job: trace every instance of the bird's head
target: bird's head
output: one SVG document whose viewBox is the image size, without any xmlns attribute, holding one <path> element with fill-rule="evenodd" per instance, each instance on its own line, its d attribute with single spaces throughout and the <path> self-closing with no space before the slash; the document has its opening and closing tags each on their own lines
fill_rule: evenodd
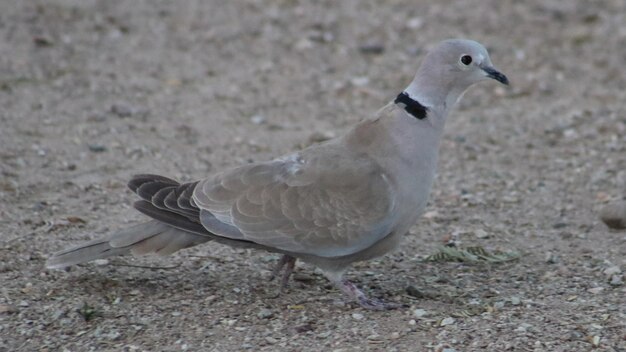
<svg viewBox="0 0 626 352">
<path fill-rule="evenodd" d="M 464 91 L 472 85 L 481 81 L 493 79 L 505 85 L 509 84 L 508 78 L 494 67 L 487 51 L 480 43 L 471 40 L 457 39 L 443 40 L 429 51 L 425 57 L 413 81 L 407 90 L 412 97 L 427 105 L 443 105 L 447 108 L 451 108 Z"/>
<path fill-rule="evenodd" d="M 494 68 L 488 53 L 484 46 L 475 41 L 459 39 L 449 39 L 441 42 L 427 54 L 420 69 L 436 69 L 441 75 L 440 80 L 447 82 L 454 82 L 459 85 L 470 85 L 488 79 L 493 79 L 505 85 L 509 84 L 507 77 Z"/>
</svg>

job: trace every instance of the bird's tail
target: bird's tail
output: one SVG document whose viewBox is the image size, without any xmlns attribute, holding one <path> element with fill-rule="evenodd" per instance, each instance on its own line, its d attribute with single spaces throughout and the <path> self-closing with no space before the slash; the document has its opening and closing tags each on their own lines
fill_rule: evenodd
<svg viewBox="0 0 626 352">
<path fill-rule="evenodd" d="M 46 267 L 57 269 L 98 259 L 131 253 L 137 255 L 151 253 L 155 253 L 159 255 L 168 255 L 182 249 L 197 245 L 211 240 L 210 236 L 204 236 L 181 230 L 154 220 L 127 228 L 113 234 L 106 238 L 90 241 L 75 247 L 54 253 L 47 261 Z"/>
</svg>

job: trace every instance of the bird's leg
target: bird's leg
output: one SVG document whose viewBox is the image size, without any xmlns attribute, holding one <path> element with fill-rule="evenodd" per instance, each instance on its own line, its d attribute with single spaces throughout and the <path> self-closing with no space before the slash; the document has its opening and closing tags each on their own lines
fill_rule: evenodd
<svg viewBox="0 0 626 352">
<path fill-rule="evenodd" d="M 366 309 L 373 310 L 388 310 L 400 308 L 404 305 L 396 303 L 385 302 L 381 300 L 368 298 L 365 293 L 355 286 L 354 284 L 347 280 L 339 280 L 335 281 L 335 285 L 345 294 L 353 300 L 357 302 L 360 306 Z"/>
<path fill-rule="evenodd" d="M 295 268 L 296 258 L 288 255 L 283 255 L 273 270 L 270 279 L 270 281 L 275 279 L 283 268 L 284 266 L 285 268 L 281 278 L 281 291 L 285 289 L 288 285 L 290 276 L 293 272 L 294 268 Z"/>
<path fill-rule="evenodd" d="M 281 283 L 281 290 L 285 289 L 288 286 L 290 277 L 294 270 L 296 261 L 297 260 L 296 258 L 285 255 L 285 257 L 288 257 L 286 264 L 286 266 L 282 276 Z"/>
</svg>

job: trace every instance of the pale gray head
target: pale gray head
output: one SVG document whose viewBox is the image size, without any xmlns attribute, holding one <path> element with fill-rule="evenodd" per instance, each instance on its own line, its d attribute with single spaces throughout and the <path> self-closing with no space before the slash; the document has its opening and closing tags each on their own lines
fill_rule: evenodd
<svg viewBox="0 0 626 352">
<path fill-rule="evenodd" d="M 506 76 L 494 68 L 487 51 L 480 43 L 471 40 L 451 39 L 440 42 L 426 55 L 413 81 L 406 91 L 411 97 L 428 106 L 442 106 L 446 108 L 451 108 L 464 91 L 472 85 L 484 80 L 493 79 L 507 86 L 509 82 Z"/>
<path fill-rule="evenodd" d="M 508 86 L 508 80 L 506 76 L 496 70 L 491 62 L 488 52 L 480 43 L 471 40 L 453 39 L 441 41 L 426 57 L 419 70 L 435 70 L 439 71 L 440 77 L 439 79 L 450 84 L 469 86 L 480 81 L 491 78 Z"/>
</svg>

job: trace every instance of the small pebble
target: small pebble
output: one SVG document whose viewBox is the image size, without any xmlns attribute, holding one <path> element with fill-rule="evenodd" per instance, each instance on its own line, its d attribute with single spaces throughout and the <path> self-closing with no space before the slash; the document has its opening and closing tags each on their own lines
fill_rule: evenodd
<svg viewBox="0 0 626 352">
<path fill-rule="evenodd" d="M 359 76 L 357 77 L 353 77 L 350 81 L 350 82 L 353 86 L 360 87 L 367 85 L 370 81 L 369 77 L 363 76 Z"/>
<path fill-rule="evenodd" d="M 474 234 L 477 238 L 481 239 L 488 238 L 489 236 L 489 234 L 485 231 L 481 229 L 477 229 L 479 230 L 474 231 Z"/>
<path fill-rule="evenodd" d="M 447 318 L 442 319 L 439 325 L 442 326 L 446 326 L 451 325 L 455 323 L 455 318 L 451 317 L 447 317 Z"/>
<path fill-rule="evenodd" d="M 548 264 L 555 264 L 559 262 L 559 256 L 551 252 L 547 252 L 545 256 L 545 262 Z"/>
<path fill-rule="evenodd" d="M 332 336 L 332 331 L 328 331 L 320 333 L 317 336 L 322 339 L 328 338 L 331 334 Z"/>
<path fill-rule="evenodd" d="M 303 333 L 314 330 L 314 327 L 310 324 L 307 323 L 307 324 L 300 325 L 295 327 L 295 331 L 299 333 Z"/>
<path fill-rule="evenodd" d="M 44 36 L 36 36 L 34 37 L 33 38 L 33 43 L 38 47 L 48 47 L 53 45 L 53 41 L 48 37 Z"/>
<path fill-rule="evenodd" d="M 90 151 L 95 153 L 104 152 L 107 150 L 106 146 L 99 144 L 88 144 L 88 147 Z"/>
<path fill-rule="evenodd" d="M 412 285 L 411 285 L 406 288 L 407 295 L 417 298 L 425 298 L 426 296 L 423 292 L 414 286 Z"/>
<path fill-rule="evenodd" d="M 419 17 L 413 17 L 408 20 L 406 24 L 408 28 L 413 29 L 418 29 L 421 27 L 422 27 L 424 21 Z"/>
<path fill-rule="evenodd" d="M 111 112 L 119 117 L 124 118 L 132 116 L 135 112 L 136 111 L 132 107 L 127 104 L 123 103 L 116 103 L 111 106 Z"/>
<path fill-rule="evenodd" d="M 593 287 L 595 288 L 591 288 L 587 290 L 589 292 L 593 294 L 597 294 L 603 291 L 605 289 L 602 287 Z"/>
<path fill-rule="evenodd" d="M 265 308 L 263 309 L 262 309 L 257 313 L 257 317 L 261 319 L 269 319 L 273 317 L 274 315 L 274 313 L 270 310 Z"/>
<path fill-rule="evenodd" d="M 613 275 L 610 280 L 609 283 L 611 286 L 620 286 L 624 284 L 623 279 L 623 275 Z"/>
<path fill-rule="evenodd" d="M 525 323 L 521 323 L 519 327 L 515 329 L 516 332 L 520 332 L 524 333 L 528 331 L 532 326 L 531 324 Z"/>
<path fill-rule="evenodd" d="M 104 113 L 98 112 L 93 112 L 87 117 L 87 121 L 92 122 L 102 122 L 106 121 L 107 117 Z"/>
<path fill-rule="evenodd" d="M 117 340 L 121 337 L 121 333 L 118 331 L 114 330 L 107 334 L 107 338 L 111 340 Z"/>
<path fill-rule="evenodd" d="M 19 312 L 19 309 L 16 307 L 12 305 L 2 304 L 0 304 L 0 314 L 4 313 L 11 314 Z"/>
<path fill-rule="evenodd" d="M 579 340 L 583 338 L 583 334 L 577 331 L 573 330 L 574 331 L 571 331 L 567 334 L 566 339 L 570 341 L 575 341 Z"/>
<path fill-rule="evenodd" d="M 353 313 L 352 316 L 353 319 L 358 320 L 362 320 L 364 317 L 364 315 L 359 313 Z"/>
<path fill-rule="evenodd" d="M 98 266 L 104 266 L 109 264 L 109 260 L 107 259 L 97 259 L 93 261 L 94 264 Z"/>
<path fill-rule="evenodd" d="M 427 311 L 423 309 L 415 309 L 413 312 L 415 317 L 420 318 L 427 316 Z"/>
<path fill-rule="evenodd" d="M 250 116 L 250 120 L 253 124 L 257 125 L 260 125 L 266 122 L 266 118 L 264 116 L 260 115 L 255 115 L 251 117 Z"/>
<path fill-rule="evenodd" d="M 616 274 L 621 274 L 622 272 L 621 268 L 619 266 L 615 265 L 615 266 L 608 267 L 608 268 L 604 270 L 604 274 L 610 277 Z"/>
<path fill-rule="evenodd" d="M 622 202 L 617 202 L 606 205 L 600 212 L 600 218 L 609 228 L 614 229 L 626 229 L 626 201 L 620 201 Z"/>
<path fill-rule="evenodd" d="M 382 54 L 385 50 L 385 48 L 383 44 L 377 43 L 369 43 L 360 46 L 359 49 L 360 52 L 366 54 Z"/>
<path fill-rule="evenodd" d="M 294 281 L 305 282 L 312 282 L 316 279 L 315 278 L 309 275 L 301 273 L 298 273 L 293 275 L 293 279 Z"/>
<path fill-rule="evenodd" d="M 270 336 L 267 336 L 264 340 L 270 344 L 275 344 L 279 341 L 278 340 Z"/>
<path fill-rule="evenodd" d="M 61 319 L 64 315 L 65 317 L 66 311 L 61 309 L 60 309 L 55 311 L 52 316 L 52 320 L 55 321 Z"/>
<path fill-rule="evenodd" d="M 591 338 L 591 342 L 594 347 L 595 347 L 599 346 L 601 338 L 600 337 L 596 335 Z"/>
<path fill-rule="evenodd" d="M 295 50 L 298 51 L 304 51 L 310 49 L 314 47 L 314 42 L 307 38 L 300 38 L 302 39 L 298 40 L 294 46 Z"/>
</svg>

